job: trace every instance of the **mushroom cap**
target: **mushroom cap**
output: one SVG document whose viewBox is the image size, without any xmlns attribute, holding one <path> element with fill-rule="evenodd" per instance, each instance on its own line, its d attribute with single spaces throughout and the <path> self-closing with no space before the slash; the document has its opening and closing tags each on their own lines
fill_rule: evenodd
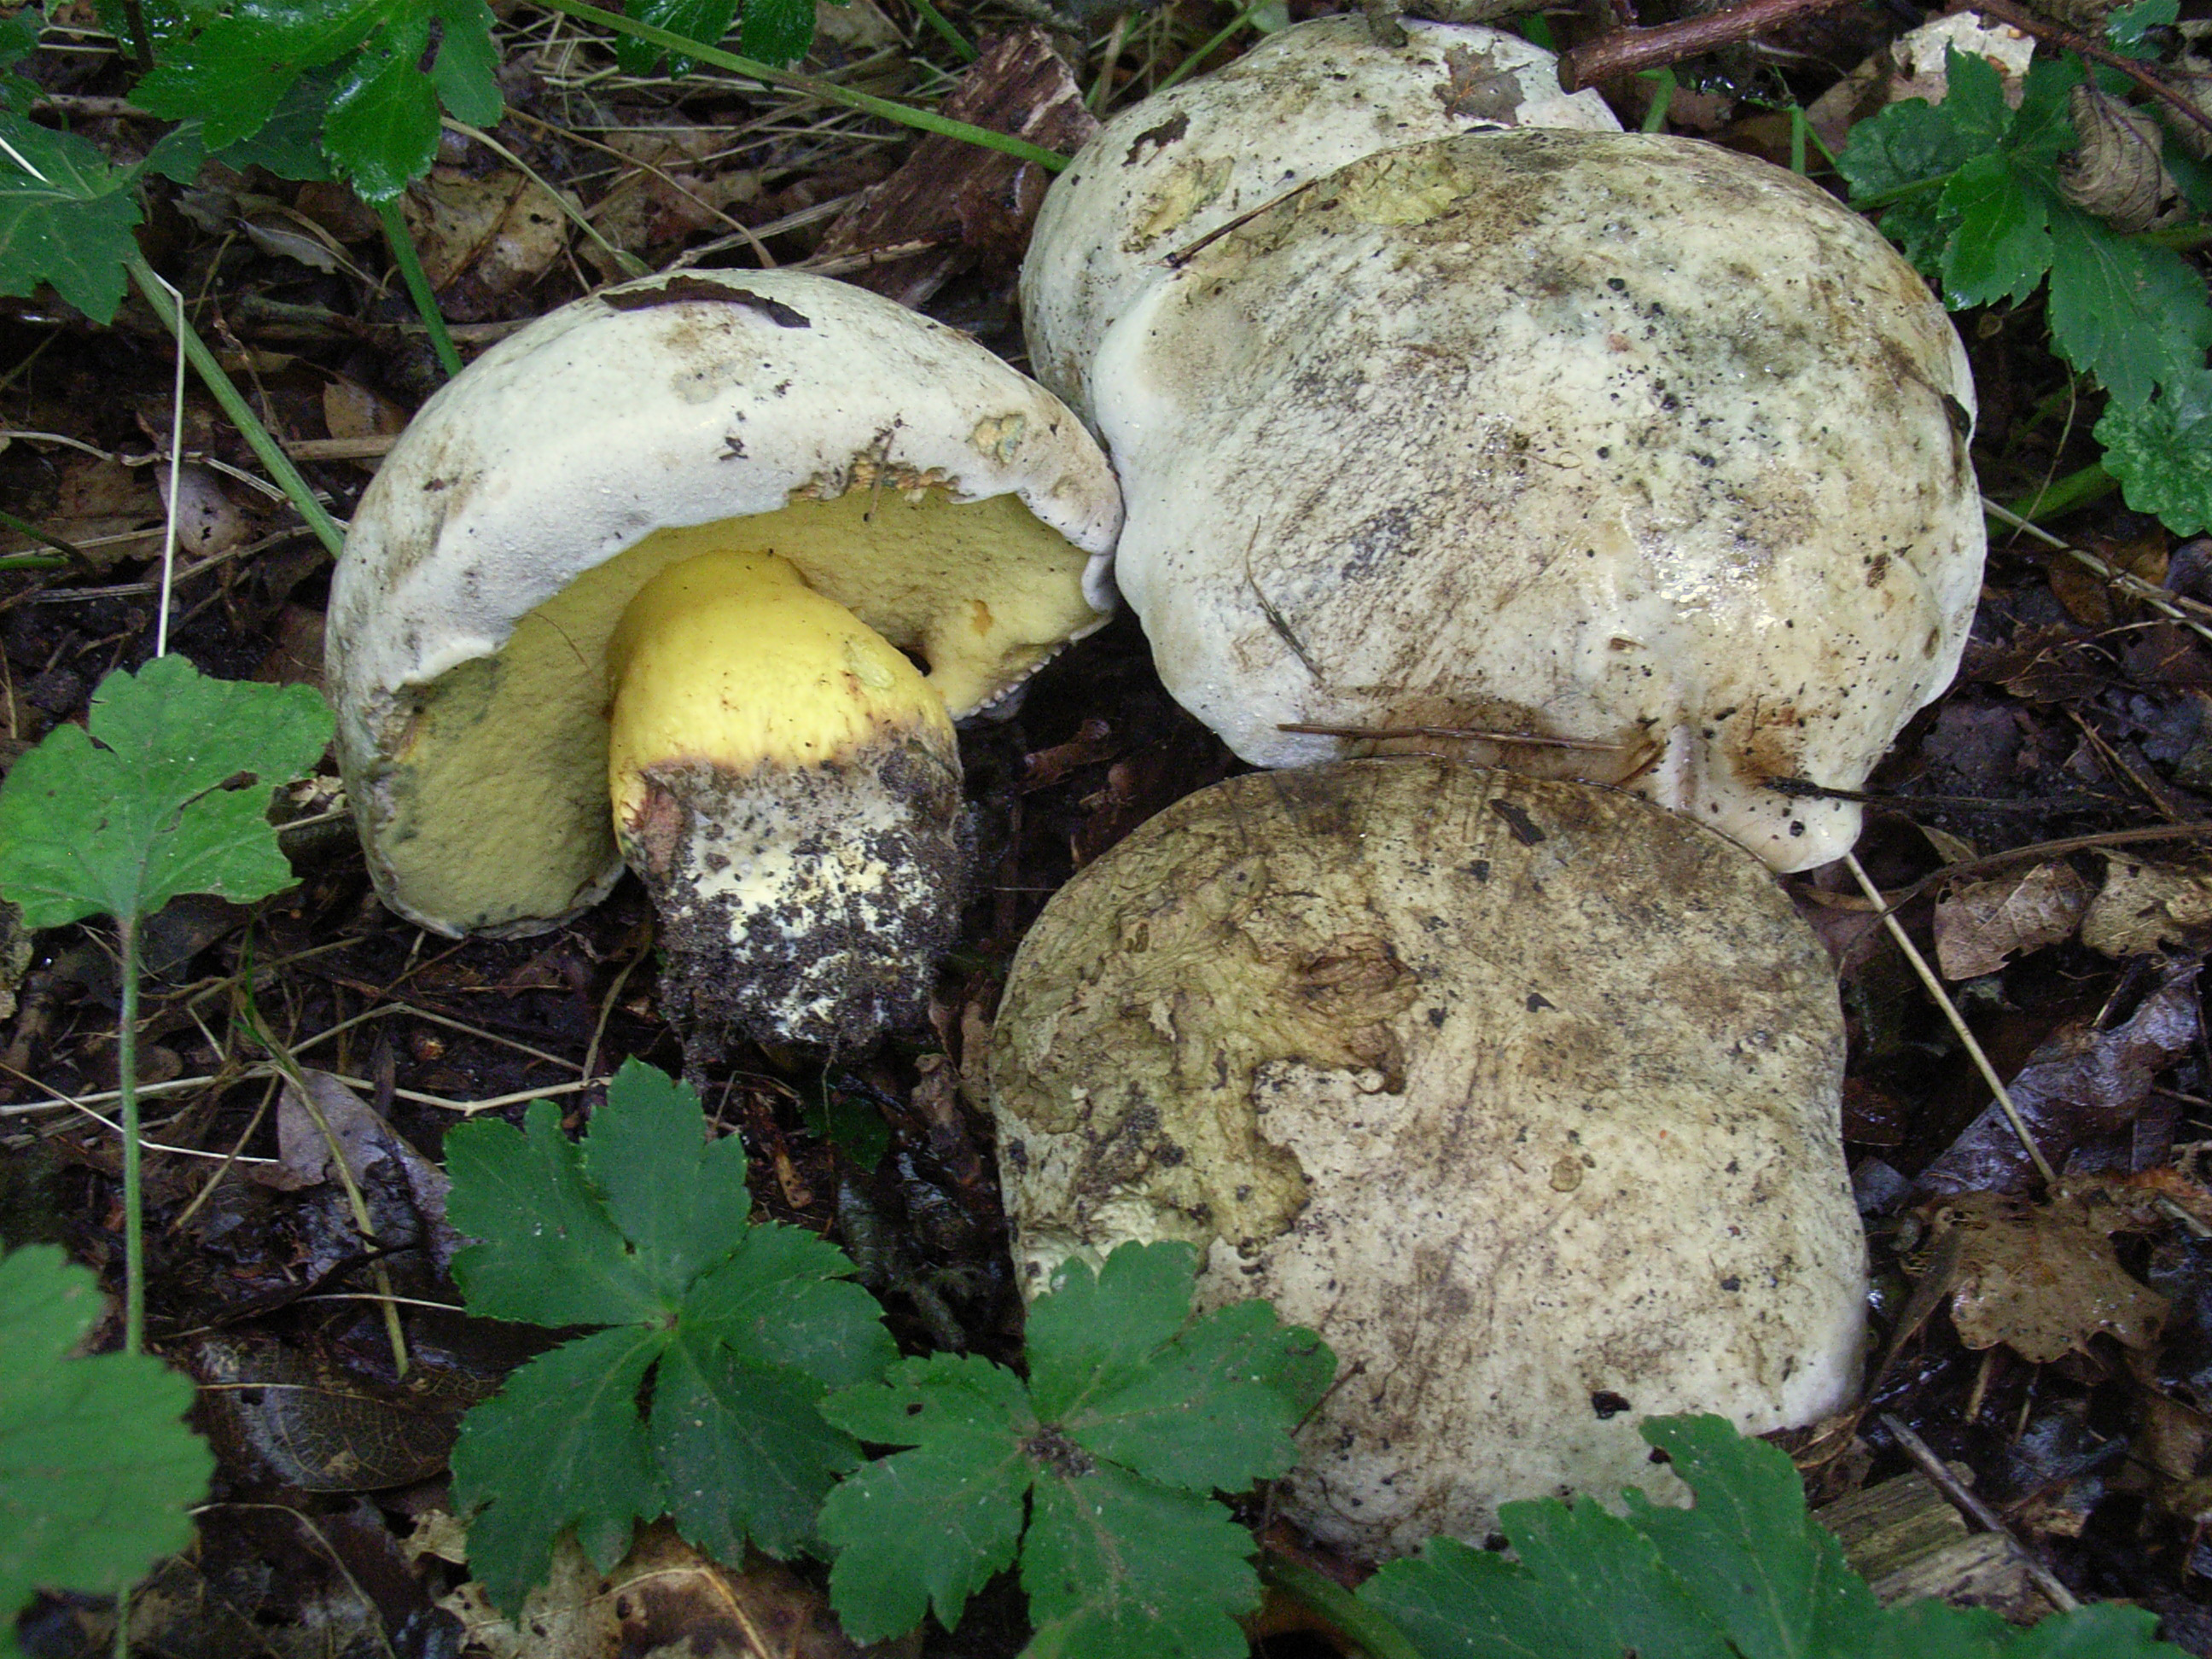
<svg viewBox="0 0 2212 1659">
<path fill-rule="evenodd" d="M 1169 690 L 1253 764 L 1292 766 L 1347 751 L 1343 738 L 1283 732 L 1286 722 L 1371 730 L 1421 725 L 1581 740 L 1607 750 L 1470 747 L 1465 757 L 1620 784 L 1710 821 L 1784 872 L 1837 858 L 1856 837 L 1858 805 L 1770 787 L 1775 779 L 1854 790 L 1911 714 L 1942 691 L 1957 666 L 1979 589 L 1985 531 L 1967 448 L 1974 395 L 1963 349 L 1943 308 L 1871 226 L 1793 174 L 1693 140 L 1532 130 L 1442 141 L 1369 156 L 1223 236 L 1133 301 L 1094 365 L 1098 416 L 1131 507 L 1115 568 Z"/>
<path fill-rule="evenodd" d="M 1021 296 L 1032 371 L 1088 421 L 1093 420 L 1090 368 L 1101 340 L 1135 295 L 1165 271 L 1168 257 L 1301 184 L 1378 149 L 1454 135 L 1523 125 L 1618 131 L 1618 122 L 1596 92 L 1561 93 L 1553 56 L 1511 33 L 1404 18 L 1407 43 L 1399 48 L 1378 45 L 1364 16 L 1319 18 L 1274 33 L 1221 70 L 1144 99 L 1098 131 L 1048 188 L 1022 269 Z"/>
<path fill-rule="evenodd" d="M 326 647 L 344 777 L 380 895 L 404 916 L 441 933 L 538 933 L 598 901 L 621 873 L 607 799 L 605 644 L 631 594 L 672 562 L 730 546 L 776 552 L 898 647 L 918 653 L 956 716 L 1000 698 L 1063 643 L 1104 621 L 1121 503 L 1105 458 L 1065 405 L 966 337 L 866 291 L 805 273 L 697 271 L 626 284 L 561 308 L 493 348 L 422 406 L 362 497 L 334 578 Z M 848 556 L 864 546 L 887 556 L 865 564 Z"/>
<path fill-rule="evenodd" d="M 1863 1243 L 1839 1143 L 1844 1032 L 1834 975 L 1821 948 L 1759 862 L 1703 825 L 1616 791 L 1404 757 L 1243 775 L 1185 798 L 1076 875 L 1050 902 L 1015 957 L 992 1040 L 991 1082 L 1018 1268 L 1032 1294 L 1072 1255 L 1096 1260 L 1125 1240 L 1182 1239 L 1205 1252 L 1201 1303 L 1261 1296 L 1334 1347 L 1340 1382 L 1300 1434 L 1301 1462 L 1284 1488 L 1287 1513 L 1330 1541 L 1375 1554 L 1404 1553 L 1435 1532 L 1480 1540 L 1504 1500 L 1665 1484 L 1634 1424 L 1656 1413 L 1718 1411 L 1750 1433 L 1810 1421 L 1838 1407 L 1856 1384 L 1866 1286 Z"/>
</svg>

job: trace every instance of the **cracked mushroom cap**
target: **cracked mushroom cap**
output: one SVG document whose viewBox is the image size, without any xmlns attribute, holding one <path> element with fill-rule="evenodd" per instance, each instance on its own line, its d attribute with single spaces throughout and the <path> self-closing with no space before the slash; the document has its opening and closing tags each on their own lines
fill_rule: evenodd
<svg viewBox="0 0 2212 1659">
<path fill-rule="evenodd" d="M 1856 789 L 1908 718 L 1948 684 L 1963 648 L 1981 580 L 1984 526 L 1967 448 L 1975 398 L 1963 349 L 1942 306 L 1870 225 L 1790 173 L 1693 141 L 1638 135 L 1522 131 L 1413 146 L 1365 158 L 1221 237 L 1136 299 L 1101 349 L 1092 385 L 1129 509 L 1115 571 L 1170 691 L 1253 764 L 1286 767 L 1348 752 L 1346 737 L 1285 732 L 1293 723 L 1372 732 L 1427 726 L 1584 745 L 1468 744 L 1465 757 L 1620 785 L 1711 822 L 1784 872 L 1839 857 L 1856 837 L 1861 808 L 1816 792 Z"/>
<path fill-rule="evenodd" d="M 1371 152 L 1411 143 L 1518 125 L 1618 130 L 1618 123 L 1596 92 L 1561 93 L 1554 57 L 1517 35 L 1485 27 L 1403 19 L 1404 46 L 1378 45 L 1364 16 L 1320 18 L 1277 32 L 1221 70 L 1153 95 L 1122 112 L 1092 137 L 1048 191 L 1023 267 L 1020 293 L 1033 372 L 1088 420 L 1094 418 L 1090 366 L 1105 332 L 1139 292 L 1165 271 L 1168 257 L 1303 183 Z"/>
<path fill-rule="evenodd" d="M 631 600 L 656 576 L 689 561 L 733 552 L 771 556 L 900 653 L 925 663 L 939 724 L 1000 699 L 1062 645 L 1104 621 L 1120 500 L 1103 456 L 1063 404 L 964 336 L 866 291 L 801 273 L 701 271 L 630 283 L 563 307 L 498 344 L 423 405 L 363 495 L 333 581 L 326 649 L 345 780 L 378 891 L 402 915 L 442 933 L 527 934 L 550 927 L 601 898 L 622 871 L 609 800 L 610 642 Z M 855 659 L 834 677 L 870 685 L 890 672 Z"/>
<path fill-rule="evenodd" d="M 1266 1297 L 1287 1322 L 1316 1328 L 1339 1355 L 1339 1384 L 1300 1433 L 1301 1462 L 1282 1488 L 1288 1514 L 1331 1542 L 1373 1555 L 1407 1552 L 1435 1532 L 1480 1541 L 1503 1500 L 1676 1484 L 1650 1464 L 1634 1425 L 1647 1414 L 1713 1410 L 1755 1434 L 1838 1410 L 1856 1384 L 1867 1281 L 1863 1243 L 1839 1142 L 1844 1025 L 1828 957 L 1760 863 L 1711 830 L 1616 791 L 1405 757 L 1244 775 L 1185 798 L 1076 875 L 1049 902 L 1014 959 L 992 1039 L 991 1085 L 1018 1269 L 1033 1294 L 1070 1255 L 1097 1261 L 1122 1241 L 1185 1240 L 1204 1252 L 1203 1304 Z"/>
</svg>

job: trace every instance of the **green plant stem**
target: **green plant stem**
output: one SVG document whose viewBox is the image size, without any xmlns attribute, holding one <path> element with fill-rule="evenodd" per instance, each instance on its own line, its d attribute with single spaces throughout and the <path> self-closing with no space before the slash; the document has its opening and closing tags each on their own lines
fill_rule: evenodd
<svg viewBox="0 0 2212 1659">
<path fill-rule="evenodd" d="M 1322 1573 L 1262 1550 L 1258 1565 L 1261 1578 L 1267 1585 L 1316 1613 L 1337 1631 L 1364 1650 L 1371 1659 L 1422 1659 L 1416 1647 L 1395 1622 Z"/>
<path fill-rule="evenodd" d="M 132 252 L 125 262 L 126 268 L 159 319 L 172 331 L 186 358 L 212 396 L 299 512 L 304 522 L 334 556 L 343 549 L 344 535 L 281 447 L 259 421 L 201 337 L 176 307 L 170 290 L 139 252 Z"/>
<path fill-rule="evenodd" d="M 1265 3 L 1265 0 L 1258 1 L 1240 11 L 1231 21 L 1183 59 L 1182 63 L 1152 88 L 1153 94 L 1164 91 L 1199 70 L 1205 59 L 1237 32 L 1249 25 Z"/>
<path fill-rule="evenodd" d="M 966 40 L 929 0 L 911 0 L 915 9 L 924 22 L 944 40 L 964 62 L 974 62 L 979 56 L 978 49 Z"/>
<path fill-rule="evenodd" d="M 118 1036 L 118 1094 L 122 1137 L 122 1177 L 125 1217 L 125 1352 L 135 1355 L 143 1352 L 144 1297 L 140 1120 L 137 1085 L 140 953 L 138 919 L 134 914 L 118 918 L 120 1003 Z"/>
<path fill-rule="evenodd" d="M 434 353 L 449 379 L 463 371 L 463 362 L 441 311 L 434 293 L 407 226 L 398 198 L 373 204 L 381 222 L 390 252 L 399 270 L 413 304 L 424 325 Z"/>
<path fill-rule="evenodd" d="M 775 86 L 866 112 L 898 124 L 994 149 L 1056 172 L 1065 169 L 1071 158 L 1012 136 L 943 117 L 936 112 L 853 90 L 815 76 L 782 70 L 577 0 L 539 0 L 544 8 L 655 45 L 664 49 Z"/>
<path fill-rule="evenodd" d="M 2058 517 L 2107 495 L 2117 487 L 2117 483 L 2100 464 L 2093 463 L 2049 483 L 2033 494 L 2005 504 L 2010 513 L 2031 521 Z"/>
<path fill-rule="evenodd" d="M 33 524 L 3 510 L 0 510 L 0 526 L 33 538 L 65 556 L 64 562 L 74 562 L 82 568 L 91 568 L 93 562 L 83 551 L 70 542 L 52 535 Z M 55 568 L 50 562 L 27 566 L 18 564 L 4 568 Z"/>
</svg>

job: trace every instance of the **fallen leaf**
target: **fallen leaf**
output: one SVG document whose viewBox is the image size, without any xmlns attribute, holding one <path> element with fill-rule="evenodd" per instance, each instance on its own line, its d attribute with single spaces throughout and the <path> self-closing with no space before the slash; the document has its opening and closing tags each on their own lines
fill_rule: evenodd
<svg viewBox="0 0 2212 1659">
<path fill-rule="evenodd" d="M 178 466 L 173 502 L 179 548 L 196 559 L 213 556 L 242 544 L 253 532 L 252 521 L 237 507 L 222 487 L 218 475 L 204 466 L 186 464 Z M 156 486 L 166 506 L 171 500 L 169 468 L 162 466 L 154 469 Z"/>
<path fill-rule="evenodd" d="M 2057 1168 L 2081 1142 L 2126 1128 L 2147 1102 L 2154 1077 L 2193 1046 L 2199 1032 L 2195 984 L 2200 964 L 2191 963 L 2174 969 L 2121 1025 L 2104 1030 L 2084 1020 L 2063 1024 L 2034 1050 L 2008 1085 L 2008 1091 L 2045 1158 Z M 1923 1194 L 2017 1189 L 2033 1172 L 2033 1165 L 2002 1109 L 1993 1102 L 1919 1177 L 1915 1187 Z"/>
<path fill-rule="evenodd" d="M 2125 855 L 2106 854 L 2105 884 L 2089 905 L 2081 924 L 2082 943 L 2105 955 L 2117 957 L 2160 953 L 2163 950 L 2199 951 L 2212 944 L 2212 871 L 2196 866 L 2160 863 Z"/>
<path fill-rule="evenodd" d="M 2024 873 L 1963 884 L 1949 892 L 1935 908 L 1934 929 L 1940 967 L 1946 979 L 1961 981 L 1995 972 L 2015 955 L 2069 938 L 2092 899 L 2087 884 L 2067 864 L 2056 860 L 2037 865 Z"/>
<path fill-rule="evenodd" d="M 191 1366 L 202 1386 L 203 1422 L 232 1467 L 259 1468 L 285 1485 L 312 1492 L 371 1491 L 411 1484 L 444 1469 L 466 1400 L 419 1394 L 392 1398 L 343 1373 L 325 1370 L 299 1352 L 270 1340 L 210 1337 L 191 1350 Z"/>
<path fill-rule="evenodd" d="M 497 301 L 536 282 L 566 247 L 568 224 L 562 202 L 547 189 L 517 171 L 504 169 L 482 179 L 432 178 L 411 187 L 403 199 L 410 229 L 415 234 L 425 270 L 453 320 L 480 321 L 493 314 Z"/>
<path fill-rule="evenodd" d="M 317 1185 L 329 1179 L 334 1143 L 356 1184 L 366 1183 L 371 1167 L 386 1161 L 397 1164 L 415 1213 L 426 1224 L 438 1269 L 445 1271 L 462 1241 L 446 1220 L 446 1202 L 451 1182 L 441 1168 L 424 1158 L 396 1133 L 368 1103 L 339 1079 L 319 1071 L 302 1073 L 313 1105 L 331 1130 L 326 1138 L 297 1086 L 287 1080 L 277 1111 L 278 1156 L 277 1165 L 257 1167 L 253 1178 L 260 1184 L 289 1191 Z"/>
<path fill-rule="evenodd" d="M 2166 1299 L 2137 1282 L 2120 1267 L 2107 1236 L 2094 1227 L 2082 1206 L 2063 1194 L 2048 1204 L 2033 1204 L 1996 1192 L 1956 1194 L 1925 1209 L 1933 1242 L 1954 1243 L 1959 1253 L 1950 1311 L 1961 1343 L 1973 1350 L 2002 1344 L 2032 1363 L 2048 1364 L 2071 1352 L 2087 1352 L 2090 1339 L 2102 1331 L 2133 1348 L 2146 1348 L 2155 1340 L 2166 1310 Z"/>
</svg>

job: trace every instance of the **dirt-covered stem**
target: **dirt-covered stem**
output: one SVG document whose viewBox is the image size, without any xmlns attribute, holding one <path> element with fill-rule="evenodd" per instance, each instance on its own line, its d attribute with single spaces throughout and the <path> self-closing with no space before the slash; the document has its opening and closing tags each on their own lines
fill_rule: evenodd
<svg viewBox="0 0 2212 1659">
<path fill-rule="evenodd" d="M 133 252 L 125 261 L 127 270 L 158 318 L 171 331 L 191 366 L 309 527 L 334 556 L 343 547 L 344 533 L 316 498 L 313 489 L 257 416 L 204 342 L 175 304 L 173 294 L 141 254 Z"/>
</svg>

